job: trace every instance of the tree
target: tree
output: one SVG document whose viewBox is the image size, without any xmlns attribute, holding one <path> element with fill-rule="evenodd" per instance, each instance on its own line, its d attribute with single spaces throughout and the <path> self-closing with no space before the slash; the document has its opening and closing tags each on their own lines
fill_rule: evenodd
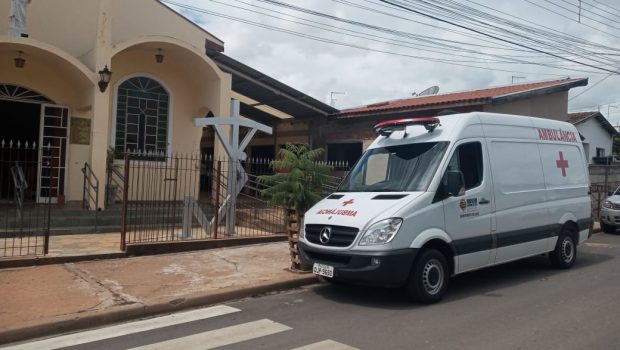
<svg viewBox="0 0 620 350">
<path fill-rule="evenodd" d="M 303 222 L 304 213 L 322 198 L 322 187 L 327 180 L 332 167 L 318 163 L 319 157 L 324 153 L 322 148 L 312 150 L 304 145 L 297 145 L 289 143 L 278 152 L 279 159 L 271 162 L 270 166 L 276 173 L 272 175 L 263 175 L 258 177 L 258 182 L 268 187 L 260 192 L 264 195 L 268 196 L 273 204 L 285 207 L 287 211 L 287 218 L 289 242 L 291 249 L 292 270 L 303 270 L 298 254 L 297 246 L 299 229 Z"/>
</svg>

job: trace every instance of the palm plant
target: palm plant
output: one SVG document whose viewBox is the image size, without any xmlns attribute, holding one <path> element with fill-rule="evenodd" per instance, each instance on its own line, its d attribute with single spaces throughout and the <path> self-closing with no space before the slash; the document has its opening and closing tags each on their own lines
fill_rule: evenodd
<svg viewBox="0 0 620 350">
<path fill-rule="evenodd" d="M 260 192 L 264 195 L 268 196 L 273 204 L 287 208 L 287 223 L 292 265 L 290 269 L 297 270 L 304 269 L 299 258 L 297 246 L 299 229 L 303 222 L 304 213 L 312 206 L 322 198 L 322 187 L 327 180 L 332 167 L 317 162 L 324 151 L 320 148 L 311 150 L 306 145 L 297 145 L 289 143 L 278 152 L 279 159 L 271 162 L 270 166 L 276 173 L 272 175 L 263 175 L 258 177 L 258 182 L 268 187 Z"/>
</svg>

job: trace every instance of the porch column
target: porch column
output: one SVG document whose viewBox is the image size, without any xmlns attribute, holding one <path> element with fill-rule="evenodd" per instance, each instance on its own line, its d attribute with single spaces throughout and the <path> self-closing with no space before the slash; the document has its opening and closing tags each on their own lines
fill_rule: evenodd
<svg viewBox="0 0 620 350">
<path fill-rule="evenodd" d="M 99 203 L 97 203 L 97 208 L 104 208 L 105 199 L 106 167 L 106 162 L 107 152 L 110 141 L 110 126 L 112 83 L 111 81 L 105 91 L 102 93 L 97 85 L 93 86 L 93 100 L 92 133 L 90 155 L 90 163 L 94 173 L 99 180 Z M 96 44 L 94 50 L 94 69 L 96 73 L 107 65 L 109 69 L 113 72 L 113 68 L 111 64 L 111 29 L 110 0 L 101 0 L 99 6 L 98 22 Z"/>
<path fill-rule="evenodd" d="M 215 116 L 229 116 L 231 112 L 230 108 L 231 98 L 232 75 L 228 74 L 223 74 L 222 80 L 220 85 L 219 98 L 219 103 L 212 110 Z M 214 135 L 214 159 L 219 160 L 228 158 L 224 147 L 218 137 Z M 230 130 L 228 126 L 223 126 L 223 129 L 226 130 L 225 135 L 228 138 Z"/>
</svg>

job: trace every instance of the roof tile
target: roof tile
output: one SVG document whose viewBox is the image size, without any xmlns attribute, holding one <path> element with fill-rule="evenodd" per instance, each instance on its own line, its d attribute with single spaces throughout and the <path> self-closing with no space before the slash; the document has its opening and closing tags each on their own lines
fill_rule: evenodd
<svg viewBox="0 0 620 350">
<path fill-rule="evenodd" d="M 389 101 L 375 103 L 365 106 L 342 110 L 337 116 L 340 117 L 345 117 L 376 112 L 413 109 L 417 110 L 435 107 L 447 107 L 453 105 L 462 105 L 483 104 L 490 103 L 493 98 L 533 90 L 546 88 L 571 83 L 582 79 L 565 79 L 529 83 L 497 87 L 468 91 L 418 97 Z"/>
</svg>

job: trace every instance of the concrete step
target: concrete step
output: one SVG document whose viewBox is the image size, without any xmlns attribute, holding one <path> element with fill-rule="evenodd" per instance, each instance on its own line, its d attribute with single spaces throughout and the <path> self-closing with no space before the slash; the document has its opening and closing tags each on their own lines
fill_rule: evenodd
<svg viewBox="0 0 620 350">
<path fill-rule="evenodd" d="M 121 228 L 122 212 L 122 206 L 116 206 L 99 212 L 89 211 L 75 205 L 61 207 L 53 205 L 49 207 L 41 206 L 31 210 L 24 210 L 24 226 L 43 227 L 47 226 L 46 220 L 49 208 L 50 222 L 50 229 L 53 234 L 66 234 L 108 232 L 119 232 Z M 154 205 L 150 204 L 143 206 L 134 203 L 128 207 L 128 215 L 129 225 L 162 225 L 166 226 L 174 224 L 174 225 L 182 226 L 184 208 L 182 203 Z M 14 208 L 12 210 L 4 213 L 0 212 L 0 230 L 6 229 L 11 230 L 20 226 L 20 222 L 15 213 Z M 213 209 L 206 211 L 208 217 L 213 216 Z"/>
</svg>

